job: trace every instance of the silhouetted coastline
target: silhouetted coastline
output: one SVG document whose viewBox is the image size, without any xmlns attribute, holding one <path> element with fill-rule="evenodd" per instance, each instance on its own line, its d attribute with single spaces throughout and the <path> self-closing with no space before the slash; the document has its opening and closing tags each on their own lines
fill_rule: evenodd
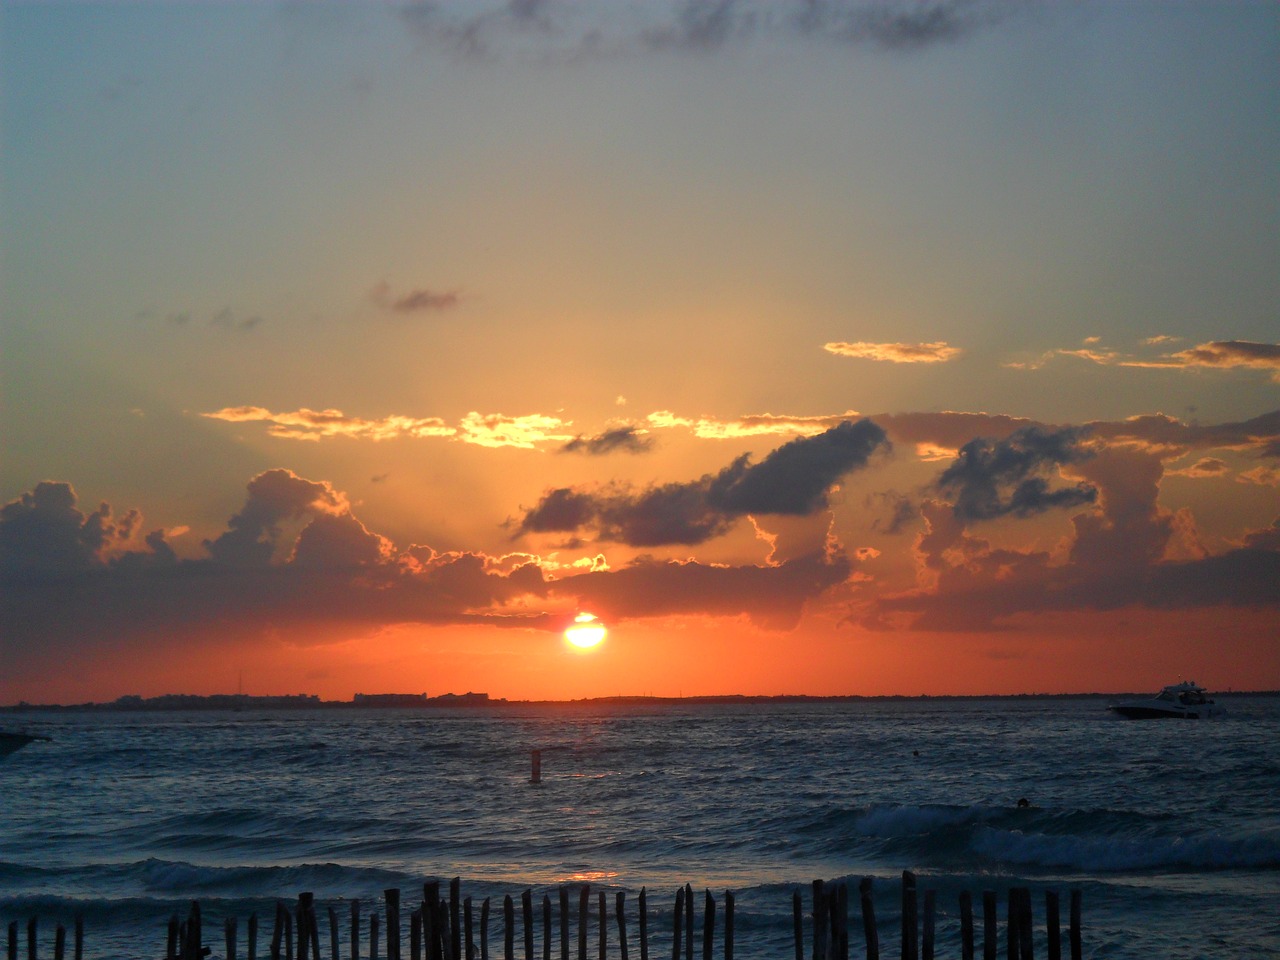
<svg viewBox="0 0 1280 960">
<path fill-rule="evenodd" d="M 491 697 L 484 692 L 448 693 L 432 697 L 425 694 L 357 694 L 350 700 L 324 700 L 313 694 L 272 695 L 222 694 L 206 695 L 166 694 L 153 697 L 123 696 L 113 701 L 72 704 L 35 704 L 24 702 L 0 707 L 0 713 L 39 711 L 116 711 L 121 712 L 287 710 L 353 710 L 481 708 L 517 708 L 535 706 L 586 707 L 609 706 L 659 706 L 852 703 L 857 702 L 935 702 L 993 700 L 1005 701 L 1088 698 L 1103 699 L 1141 695 L 1138 691 L 1115 692 L 913 695 L 816 695 L 794 694 L 768 695 L 707 695 L 676 697 L 648 696 L 613 696 L 571 699 L 515 700 Z M 1215 691 L 1216 697 L 1280 697 L 1280 690 L 1256 691 Z"/>
</svg>

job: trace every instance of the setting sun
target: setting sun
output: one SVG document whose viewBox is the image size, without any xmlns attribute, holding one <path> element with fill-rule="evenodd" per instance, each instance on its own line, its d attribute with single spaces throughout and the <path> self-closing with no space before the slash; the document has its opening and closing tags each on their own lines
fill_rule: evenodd
<svg viewBox="0 0 1280 960">
<path fill-rule="evenodd" d="M 582 649 L 590 649 L 596 647 L 603 642 L 607 634 L 606 627 L 592 614 L 583 612 L 577 615 L 573 623 L 564 632 L 565 640 L 574 647 Z"/>
</svg>

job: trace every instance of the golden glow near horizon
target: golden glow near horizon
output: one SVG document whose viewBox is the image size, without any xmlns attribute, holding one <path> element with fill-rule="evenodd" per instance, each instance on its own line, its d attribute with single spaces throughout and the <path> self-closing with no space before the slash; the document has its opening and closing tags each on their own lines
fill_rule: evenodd
<svg viewBox="0 0 1280 960">
<path fill-rule="evenodd" d="M 564 638 L 571 647 L 581 650 L 590 650 L 599 646 L 605 639 L 607 635 L 607 628 L 591 613 L 583 612 L 576 616 L 573 624 L 564 630 Z"/>
</svg>

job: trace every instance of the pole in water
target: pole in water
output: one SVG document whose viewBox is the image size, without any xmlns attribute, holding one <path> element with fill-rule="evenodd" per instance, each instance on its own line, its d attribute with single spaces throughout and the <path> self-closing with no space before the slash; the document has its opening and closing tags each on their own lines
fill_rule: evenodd
<svg viewBox="0 0 1280 960">
<path fill-rule="evenodd" d="M 541 779 L 541 750 L 535 748 L 532 752 L 532 760 L 531 783 L 538 784 Z"/>
</svg>

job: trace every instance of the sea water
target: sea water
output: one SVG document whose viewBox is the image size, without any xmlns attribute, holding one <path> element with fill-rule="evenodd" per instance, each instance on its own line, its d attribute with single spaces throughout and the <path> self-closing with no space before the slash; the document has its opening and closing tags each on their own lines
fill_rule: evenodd
<svg viewBox="0 0 1280 960">
<path fill-rule="evenodd" d="M 792 956 L 791 897 L 814 881 L 872 878 L 885 955 L 896 955 L 901 872 L 909 868 L 937 896 L 939 956 L 959 956 L 959 893 L 996 890 L 1003 906 L 1010 886 L 1031 887 L 1042 956 L 1045 891 L 1058 891 L 1065 911 L 1070 891 L 1081 891 L 1085 956 L 1113 958 L 1246 958 L 1280 955 L 1280 698 L 1226 697 L 1230 716 L 1210 722 L 1121 721 L 1097 698 L 936 699 L 742 705 L 538 705 L 461 709 L 117 713 L 37 712 L 4 716 L 4 725 L 50 736 L 0 761 L 0 922 L 39 917 L 44 954 L 54 925 L 84 914 L 88 958 L 161 957 L 168 918 L 199 900 L 215 958 L 222 955 L 221 917 L 272 916 L 276 899 L 315 892 L 327 956 L 327 905 L 360 897 L 367 917 L 387 888 L 401 887 L 406 905 L 420 897 L 424 879 L 461 877 L 464 896 L 497 898 L 491 943 L 501 950 L 501 897 L 532 888 L 537 903 L 563 883 L 599 891 L 625 891 L 632 912 L 641 887 L 647 888 L 654 952 L 668 951 L 674 893 L 687 882 L 697 891 L 735 892 L 737 956 L 781 960 Z M 530 783 L 531 751 L 542 751 L 542 782 Z M 855 895 L 851 931 L 855 957 L 861 936 Z"/>
</svg>

